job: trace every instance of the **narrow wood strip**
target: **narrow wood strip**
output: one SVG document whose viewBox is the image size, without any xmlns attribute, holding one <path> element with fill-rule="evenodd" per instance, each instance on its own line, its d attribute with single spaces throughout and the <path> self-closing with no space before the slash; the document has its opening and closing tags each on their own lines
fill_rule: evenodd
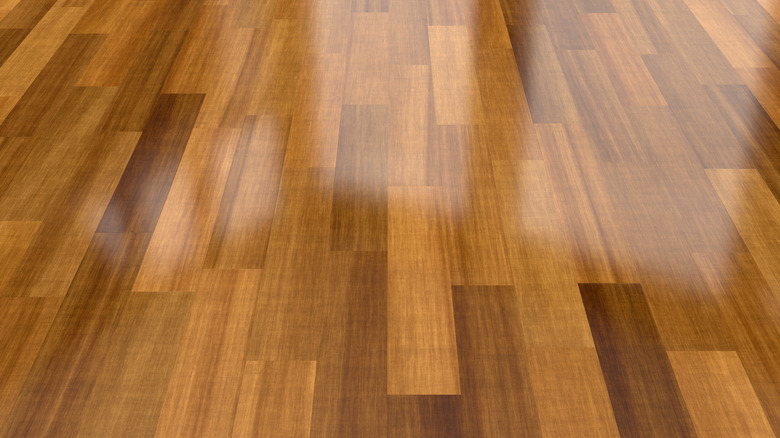
<svg viewBox="0 0 780 438">
<path fill-rule="evenodd" d="M 388 116 L 387 105 L 346 105 L 342 108 L 339 132 L 339 146 L 335 174 L 331 226 L 331 250 L 374 251 L 382 251 L 387 249 L 387 232 Z"/>
<path fill-rule="evenodd" d="M 203 94 L 192 95 L 161 95 L 158 100 L 142 135 L 108 206 L 99 227 L 99 232 L 153 232 L 190 135 L 203 99 Z"/>
<path fill-rule="evenodd" d="M 233 130 L 205 130 L 195 129 L 191 135 L 178 167 L 173 181 L 133 288 L 134 291 L 193 291 L 206 257 L 209 242 L 240 132 Z"/>
<path fill-rule="evenodd" d="M 475 67 L 476 49 L 474 37 L 467 26 L 429 26 L 428 30 L 435 114 L 436 123 L 444 125 L 460 125 L 479 124 L 482 119 L 482 108 Z"/>
<path fill-rule="evenodd" d="M 8 29 L 0 28 L 0 47 L 0 65 L 4 64 L 6 61 L 18 47 L 27 36 L 30 30 L 26 29 Z M 0 12 L 0 18 L 2 18 L 2 12 Z"/>
<path fill-rule="evenodd" d="M 343 101 L 344 104 L 385 105 L 389 103 L 388 95 L 390 75 L 389 14 L 385 13 L 352 13 L 352 30 L 350 38 L 350 47 L 347 62 Z"/>
<path fill-rule="evenodd" d="M 774 86 L 780 79 L 780 70 L 776 68 L 764 68 L 760 69 L 739 69 L 739 73 L 744 82 L 771 118 L 776 126 L 780 127 L 780 89 Z"/>
<path fill-rule="evenodd" d="M 13 419 L 9 415 L 31 369 L 39 350 L 54 319 L 61 302 L 59 297 L 53 298 L 0 298 L 0 347 L 5 352 L 0 360 L 0 430 L 6 430 L 7 426 Z"/>
<path fill-rule="evenodd" d="M 204 270 L 199 280 L 188 321 L 182 336 L 182 341 L 165 395 L 156 430 L 156 437 L 229 436 L 232 430 L 244 367 L 246 343 L 251 325 L 251 319 L 262 271 L 254 270 Z"/>
<path fill-rule="evenodd" d="M 308 437 L 312 412 L 312 401 L 317 363 L 313 361 L 265 361 L 246 363 L 232 436 L 239 437 L 280 437 L 303 438 Z"/>
<path fill-rule="evenodd" d="M 329 265 L 329 281 L 326 324 L 324 328 L 317 366 L 317 376 L 314 395 L 311 438 L 355 435 L 382 438 L 388 436 L 387 357 L 387 254 L 383 252 L 361 252 L 341 251 L 332 253 Z"/>
<path fill-rule="evenodd" d="M 442 189 L 421 187 L 390 187 L 389 191 L 388 250 L 388 394 L 460 394 L 460 384 L 450 284 L 450 275 L 446 260 L 442 197 Z"/>
<path fill-rule="evenodd" d="M 228 177 L 206 255 L 205 266 L 211 268 L 259 269 L 264 266 L 270 233 L 274 215 L 290 125 L 288 120 L 271 117 L 248 117 L 241 132 L 231 165 Z"/>
<path fill-rule="evenodd" d="M 510 286 L 455 286 L 452 291 L 458 347 L 458 360 L 460 365 L 461 391 L 467 401 L 467 436 L 540 436 L 540 425 L 528 368 L 520 315 L 517 311 L 515 289 Z"/>
<path fill-rule="evenodd" d="M 774 291 L 780 289 L 780 205 L 756 169 L 710 169 L 707 173 L 720 198 L 767 282 Z"/>
<path fill-rule="evenodd" d="M 89 146 L 70 177 L 61 187 L 45 217 L 38 233 L 28 249 L 5 290 L 0 294 L 22 296 L 64 296 L 77 271 L 114 190 L 140 136 L 137 132 L 124 132 L 97 136 L 90 140 Z"/>
<path fill-rule="evenodd" d="M 694 425 L 699 436 L 716 437 L 775 437 L 736 352 L 716 351 L 669 351 L 669 357 L 682 393 L 689 408 Z"/>
<path fill-rule="evenodd" d="M 352 0 L 352 12 L 388 12 L 389 7 L 388 0 Z"/>
<path fill-rule="evenodd" d="M 30 86 L 57 50 L 65 40 L 72 29 L 87 9 L 83 8 L 52 7 L 32 30 L 25 39 L 0 67 L 0 96 L 9 96 L 22 95 Z"/>
<path fill-rule="evenodd" d="M 547 437 L 577 436 L 584 437 L 620 437 L 595 348 L 558 349 L 560 348 L 529 348 L 529 372 L 540 420 L 542 436 Z"/>
<path fill-rule="evenodd" d="M 33 29 L 57 2 L 54 0 L 12 0 L 3 3 L 3 8 L 7 13 L 0 22 L 0 29 Z"/>
<path fill-rule="evenodd" d="M 666 436 L 696 436 L 692 422 L 674 377 L 673 372 L 640 285 L 620 284 L 580 284 L 580 289 L 594 338 L 606 385 L 609 392 L 616 421 L 621 435 L 632 436 L 636 434 Z"/>
</svg>

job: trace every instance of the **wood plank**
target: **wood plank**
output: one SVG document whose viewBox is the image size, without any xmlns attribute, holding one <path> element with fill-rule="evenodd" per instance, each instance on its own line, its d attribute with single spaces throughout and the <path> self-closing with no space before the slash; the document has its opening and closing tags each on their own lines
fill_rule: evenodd
<svg viewBox="0 0 780 438">
<path fill-rule="evenodd" d="M 728 128 L 723 116 L 719 113 L 699 82 L 694 79 L 694 74 L 689 65 L 676 55 L 643 55 L 644 61 L 669 105 L 681 128 L 696 152 L 705 168 L 738 168 L 743 166 L 746 161 L 745 152 Z"/>
<path fill-rule="evenodd" d="M 535 347 L 593 347 L 593 342 L 577 284 L 574 265 L 563 230 L 564 225 L 558 210 L 544 163 L 540 161 L 524 161 L 518 164 L 510 163 L 494 163 L 494 173 L 500 201 L 503 224 L 518 302 L 524 335 L 527 345 Z"/>
<path fill-rule="evenodd" d="M 246 363 L 240 393 L 234 427 L 232 433 L 234 437 L 308 437 L 312 412 L 312 401 L 317 363 L 313 361 L 255 361 Z"/>
<path fill-rule="evenodd" d="M 537 24 L 527 29 L 519 26 L 511 26 L 510 34 L 517 67 L 521 76 L 529 109 L 535 123 L 562 123 L 575 122 L 579 121 L 579 115 L 567 82 L 562 70 L 552 41 L 546 26 Z"/>
<path fill-rule="evenodd" d="M 331 250 L 372 251 L 382 251 L 387 249 L 387 226 L 388 124 L 388 109 L 386 105 L 346 105 L 342 108 L 339 132 L 339 146 L 335 174 L 331 224 Z"/>
<path fill-rule="evenodd" d="M 4 1 L 1 8 L 7 13 L 0 22 L 0 28 L 5 29 L 33 29 L 40 21 L 52 8 L 55 4 L 56 0 L 12 0 L 8 1 Z"/>
<path fill-rule="evenodd" d="M 598 148 L 600 161 L 641 161 L 645 158 L 632 130 L 606 70 L 596 51 L 582 51 L 568 50 L 560 55 L 561 66 L 571 89 L 582 121 L 582 125 L 591 140 L 593 146 Z"/>
<path fill-rule="evenodd" d="M 616 93 L 622 104 L 627 107 L 640 106 L 665 106 L 666 102 L 646 67 L 623 22 L 618 14 L 587 14 L 584 20 L 597 52 L 614 87 Z"/>
<path fill-rule="evenodd" d="M 46 131 L 47 125 L 52 122 L 55 117 L 62 117 L 68 109 L 64 106 L 68 98 L 72 93 L 72 89 L 85 67 L 102 43 L 104 38 L 99 35 L 70 35 L 64 40 L 59 48 L 32 82 L 13 109 L 0 126 L 0 135 L 10 137 L 32 136 Z M 103 117 L 101 112 L 97 117 Z"/>
<path fill-rule="evenodd" d="M 712 169 L 707 171 L 708 176 L 746 245 L 756 262 L 768 284 L 774 290 L 780 290 L 780 205 L 756 169 Z"/>
<path fill-rule="evenodd" d="M 669 351 L 669 357 L 682 393 L 689 408 L 698 436 L 721 437 L 747 436 L 754 437 L 773 437 L 774 434 L 736 352 L 716 351 Z"/>
<path fill-rule="evenodd" d="M 222 129 L 210 130 L 194 129 L 181 159 L 147 251 L 133 287 L 133 291 L 192 291 L 197 283 L 203 265 L 222 196 L 239 136 L 239 131 Z"/>
<path fill-rule="evenodd" d="M 290 128 L 288 148 L 285 157 L 285 168 L 334 168 L 336 164 L 339 134 L 338 130 L 342 105 L 345 76 L 346 56 L 341 54 L 329 55 L 310 55 L 305 58 L 302 74 L 299 79 L 300 85 Z"/>
<path fill-rule="evenodd" d="M 530 348 L 528 352 L 529 358 L 529 373 L 534 392 L 543 437 L 577 436 L 582 437 L 620 437 L 595 348 Z"/>
<path fill-rule="evenodd" d="M 30 140 L 26 146 L 32 149 L 13 179 L 0 199 L 0 218 L 6 220 L 41 220 L 57 202 L 57 195 L 74 174 L 84 156 L 88 155 L 101 117 L 110 106 L 115 90 L 103 88 L 73 88 L 56 114 L 49 114 L 41 132 Z"/>
<path fill-rule="evenodd" d="M 521 323 L 521 316 L 517 310 L 515 289 L 510 286 L 455 286 L 452 291 L 458 347 L 458 360 L 460 365 L 461 391 L 467 401 L 467 436 L 540 436 L 540 424 L 529 373 Z"/>
<path fill-rule="evenodd" d="M 561 50 L 588 50 L 594 47 L 586 28 L 582 19 L 582 15 L 574 0 L 565 0 L 561 1 L 545 1 L 540 4 L 541 17 L 548 30 L 551 39 L 556 49 Z"/>
<path fill-rule="evenodd" d="M 474 37 L 470 32 L 467 26 L 429 26 L 428 30 L 431 61 L 431 69 L 436 123 L 443 125 L 460 125 L 479 124 L 482 119 L 482 109 L 478 83 L 475 68 L 476 49 Z"/>
<path fill-rule="evenodd" d="M 93 2 L 73 30 L 74 34 L 107 34 L 103 43 L 94 55 L 78 81 L 77 86 L 120 86 L 145 44 L 155 23 L 155 16 L 159 14 L 164 2 L 156 0 L 139 2 L 123 1 L 117 3 Z"/>
<path fill-rule="evenodd" d="M 392 438 L 411 438 L 415 437 L 446 438 L 458 438 L 467 436 L 464 423 L 465 419 L 465 401 L 463 396 L 453 395 L 390 395 L 388 399 L 388 411 L 389 423 L 387 437 Z"/>
<path fill-rule="evenodd" d="M 390 61 L 397 65 L 428 65 L 430 61 L 428 42 L 428 10 L 426 2 L 413 0 L 398 0 L 389 3 L 389 26 L 392 42 L 389 46 L 391 56 Z M 396 91 L 395 85 L 390 91 Z"/>
<path fill-rule="evenodd" d="M 58 310 L 61 302 L 61 298 L 28 298 L 0 298 L 0 346 L 5 353 L 0 361 L 0 430 L 6 430 L 6 426 L 14 419 L 10 416 L 14 403 L 23 387 L 25 381 Z"/>
<path fill-rule="evenodd" d="M 347 59 L 346 74 L 343 99 L 343 104 L 384 105 L 389 103 L 390 55 L 389 36 L 390 26 L 388 13 L 352 13 L 351 43 Z"/>
<path fill-rule="evenodd" d="M 189 138 L 203 99 L 202 93 L 191 95 L 161 95 L 151 115 L 149 124 L 145 128 L 108 206 L 98 229 L 99 232 L 152 232 L 157 222 Z"/>
<path fill-rule="evenodd" d="M 387 254 L 383 252 L 361 252 L 335 251 L 329 261 L 327 317 L 317 364 L 317 376 L 314 395 L 311 437 L 354 436 L 367 436 L 383 438 L 388 435 L 387 359 Z"/>
<path fill-rule="evenodd" d="M 389 198 L 388 239 L 388 395 L 460 394 L 460 381 L 450 285 L 450 275 L 446 259 L 442 198 L 441 189 L 422 187 L 391 187 L 388 191 Z"/>
<path fill-rule="evenodd" d="M 780 71 L 776 68 L 764 68 L 760 69 L 739 69 L 739 73 L 744 82 L 771 118 L 776 126 L 780 126 L 780 91 L 774 85 L 780 78 Z"/>
<path fill-rule="evenodd" d="M 720 0 L 685 0 L 685 3 L 693 13 L 723 54 L 735 68 L 752 68 L 771 67 L 775 65 L 756 44 Z"/>
<path fill-rule="evenodd" d="M 500 207 L 487 141 L 480 134 L 479 127 L 455 126 L 437 126 L 435 144 L 441 152 L 442 182 L 444 193 L 445 220 L 448 242 L 450 271 L 453 285 L 512 285 L 512 273 L 507 257 Z"/>
<path fill-rule="evenodd" d="M 59 190 L 51 207 L 44 218 L 38 233 L 34 238 L 5 290 L 0 294 L 20 296 L 64 296 L 77 271 L 114 190 L 140 136 L 137 132 L 125 132 L 97 136 L 92 139 L 86 153 L 82 156 L 74 172 Z"/>
<path fill-rule="evenodd" d="M 149 239 L 149 235 L 96 234 L 60 308 L 12 410 L 7 430 L 10 435 L 39 435 L 76 432 L 87 402 L 108 359 L 107 353 L 119 323 L 121 310 L 127 303 L 128 293 Z M 126 341 L 114 337 L 119 347 L 127 347 Z"/>
<path fill-rule="evenodd" d="M 352 0 L 352 12 L 388 12 L 389 7 L 388 0 Z"/>
<path fill-rule="evenodd" d="M 580 284 L 580 290 L 591 327 L 606 385 L 609 392 L 616 421 L 621 435 L 635 436 L 696 436 L 691 419 L 684 402 L 643 292 L 640 285 L 620 284 Z"/>
<path fill-rule="evenodd" d="M 263 279 L 255 312 L 252 333 L 248 347 L 248 360 L 314 360 L 319 358 L 321 342 L 327 319 L 327 308 L 329 300 L 333 299 L 327 280 L 329 273 L 330 224 L 334 174 L 332 169 L 292 169 L 283 171 L 282 179 L 269 240 Z"/>
<path fill-rule="evenodd" d="M 30 32 L 25 39 L 0 67 L 0 96 L 14 96 L 24 94 L 68 36 L 70 32 L 84 13 L 86 8 L 52 7 Z"/>
<path fill-rule="evenodd" d="M 191 294 L 182 292 L 161 294 L 153 293 L 136 293 L 131 295 L 120 309 L 114 334 L 107 344 L 104 360 L 100 364 L 101 370 L 82 411 L 78 432 L 79 436 L 152 436 L 163 402 L 166 385 L 170 378 L 191 303 Z M 61 417 L 68 418 L 70 412 L 63 412 Z M 79 385 L 78 380 L 70 385 Z"/>
<path fill-rule="evenodd" d="M 22 261 L 25 254 L 35 237 L 41 225 L 40 221 L 25 222 L 1 221 L 0 224 L 0 291 L 3 291 L 6 285 L 15 274 L 18 266 Z"/>
<path fill-rule="evenodd" d="M 231 434 L 244 367 L 245 348 L 251 326 L 251 319 L 262 271 L 256 270 L 204 270 L 198 282 L 187 324 L 182 336 L 182 341 L 165 395 L 155 435 L 159 437 L 226 436 Z"/>
<path fill-rule="evenodd" d="M 230 170 L 214 225 L 206 255 L 205 266 L 209 268 L 232 269 L 258 269 L 264 266 L 270 233 L 273 220 L 289 132 L 289 120 L 282 120 L 272 117 L 259 117 L 251 116 L 246 119 L 231 163 Z"/>
<path fill-rule="evenodd" d="M 438 153 L 431 136 L 434 131 L 433 108 L 429 66 L 409 66 L 403 65 L 394 67 L 393 83 L 395 86 L 391 94 L 388 109 L 388 151 L 392 151 L 388 156 L 388 184 L 398 186 L 415 186 L 438 185 L 440 181 L 437 161 Z"/>
</svg>

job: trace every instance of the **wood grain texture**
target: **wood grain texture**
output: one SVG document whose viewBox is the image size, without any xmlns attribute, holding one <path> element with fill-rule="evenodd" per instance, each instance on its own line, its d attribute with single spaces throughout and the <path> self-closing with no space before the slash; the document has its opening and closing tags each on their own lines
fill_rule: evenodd
<svg viewBox="0 0 780 438">
<path fill-rule="evenodd" d="M 755 437 L 770 437 L 774 435 L 736 352 L 722 352 L 670 351 L 669 356 L 678 383 L 689 410 L 697 432 L 699 436 L 726 437 L 746 436 Z"/>
<path fill-rule="evenodd" d="M 696 436 L 691 419 L 674 376 L 671 365 L 664 349 L 642 289 L 639 285 L 603 284 L 581 284 L 580 288 L 609 394 L 618 428 L 622 436 Z"/>
<path fill-rule="evenodd" d="M 389 437 L 780 436 L 780 8 L 770 0 L 0 0 L 0 436 L 150 436 Z"/>
<path fill-rule="evenodd" d="M 262 272 L 258 270 L 203 270 L 196 288 L 188 321 L 182 335 L 182 341 L 165 395 L 157 425 L 155 435 L 161 437 L 230 435 L 244 370 L 244 363 L 252 313 Z"/>
<path fill-rule="evenodd" d="M 246 362 L 232 435 L 238 437 L 308 437 L 312 411 L 312 403 L 317 363 L 310 361 L 266 361 L 262 362 Z"/>
<path fill-rule="evenodd" d="M 388 294 L 387 307 L 388 329 L 388 377 L 387 388 L 388 394 L 431 395 L 461 393 L 449 271 L 447 263 L 443 218 L 442 191 L 436 188 L 410 187 L 391 187 L 388 191 Z"/>
</svg>

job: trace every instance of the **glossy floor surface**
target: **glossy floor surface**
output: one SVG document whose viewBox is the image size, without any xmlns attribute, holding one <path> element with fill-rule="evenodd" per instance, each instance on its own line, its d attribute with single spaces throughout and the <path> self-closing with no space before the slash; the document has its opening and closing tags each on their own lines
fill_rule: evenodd
<svg viewBox="0 0 780 438">
<path fill-rule="evenodd" d="M 13 437 L 606 437 L 768 437 L 780 434 L 780 3 L 773 0 L 0 0 L 0 436 Z"/>
</svg>

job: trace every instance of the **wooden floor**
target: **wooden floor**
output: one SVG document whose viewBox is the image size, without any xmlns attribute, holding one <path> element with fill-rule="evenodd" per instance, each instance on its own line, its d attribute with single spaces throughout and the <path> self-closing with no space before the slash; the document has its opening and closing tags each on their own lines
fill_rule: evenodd
<svg viewBox="0 0 780 438">
<path fill-rule="evenodd" d="M 0 0 L 0 436 L 11 437 L 596 437 L 780 437 L 780 3 L 775 0 Z"/>
</svg>

